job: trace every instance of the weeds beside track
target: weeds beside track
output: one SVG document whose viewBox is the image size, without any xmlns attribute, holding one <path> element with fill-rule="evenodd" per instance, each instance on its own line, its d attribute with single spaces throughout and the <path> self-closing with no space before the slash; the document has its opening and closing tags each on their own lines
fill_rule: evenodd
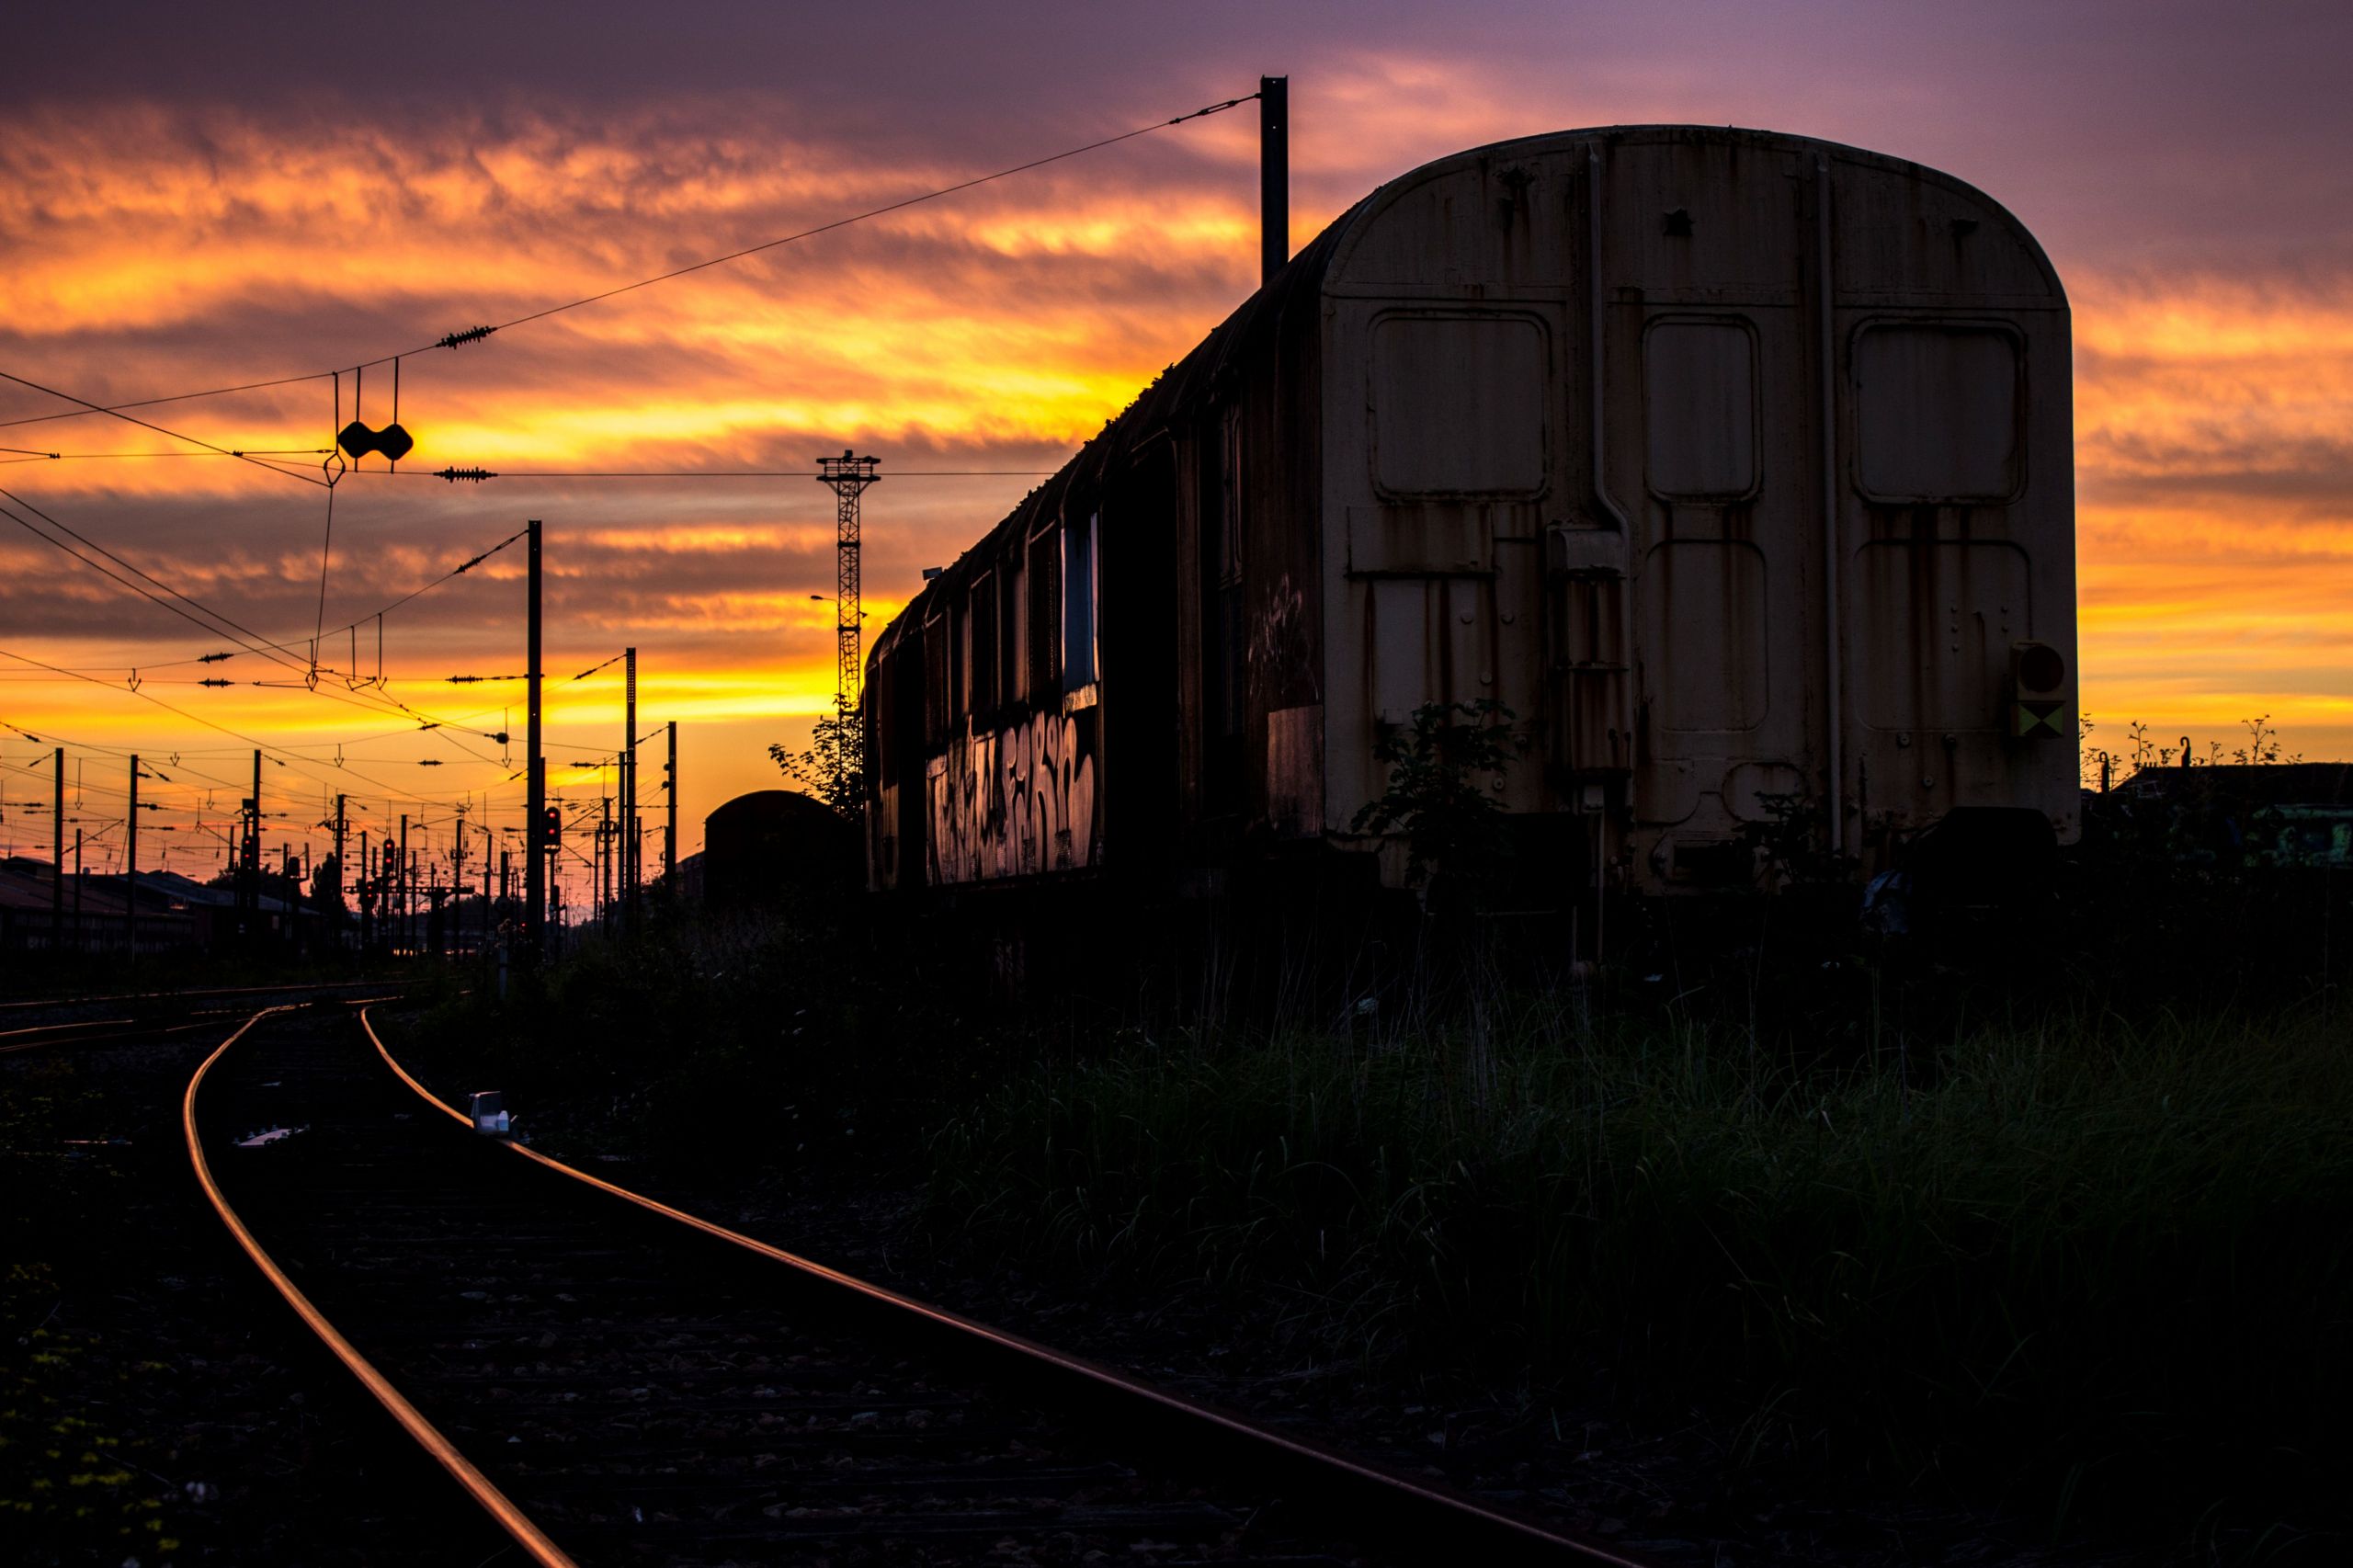
<svg viewBox="0 0 2353 1568">
<path fill-rule="evenodd" d="M 2340 1415 L 2353 1389 L 2353 1257 L 2334 1243 L 2353 1221 L 2353 1051 L 2315 1018 L 2128 1024 L 2101 1017 L 1973 1030 L 1834 1064 L 1796 1065 L 1695 1026 L 1586 1030 L 1563 1008 L 1532 1000 L 1478 1027 L 1357 1039 L 1303 1032 L 1249 1041 L 1181 1035 L 1140 1039 L 1099 1059 L 1040 1065 L 945 1127 L 933 1146 L 933 1205 L 980 1253 L 1168 1281 L 1204 1278 L 1319 1301 L 1317 1336 L 1336 1354 L 1461 1355 L 1500 1373 L 1576 1381 L 1602 1373 L 1635 1402 L 1706 1399 L 1747 1409 L 1751 1446 L 1901 1477 L 1938 1473 L 2033 1496 L 2059 1520 L 2075 1502 L 2171 1509 L 2326 1528 L 2347 1452 Z"/>
</svg>

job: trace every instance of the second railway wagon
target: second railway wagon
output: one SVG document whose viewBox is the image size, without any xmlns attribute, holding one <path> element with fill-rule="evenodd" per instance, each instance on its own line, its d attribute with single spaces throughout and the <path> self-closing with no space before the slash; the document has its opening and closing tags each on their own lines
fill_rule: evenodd
<svg viewBox="0 0 2353 1568">
<path fill-rule="evenodd" d="M 1566 131 L 1472 149 L 1414 170 L 1357 203 L 912 601 L 874 642 L 867 672 L 870 876 L 878 890 L 1108 879 L 1147 894 L 1214 889 L 1228 871 L 1305 858 L 1397 886 L 1407 869 L 1400 844 L 1350 827 L 1388 782 L 1377 743 L 1434 703 L 1499 703 L 1527 741 L 1525 759 L 1485 782 L 1524 841 L 1521 867 L 1549 900 L 1769 881 L 1794 862 L 1867 877 L 1929 830 L 1982 866 L 2027 865 L 2077 832 L 2070 324 L 2063 287 L 2034 238 L 2001 206 L 1959 180 L 1898 159 L 1786 134 L 1671 125 Z"/>
</svg>

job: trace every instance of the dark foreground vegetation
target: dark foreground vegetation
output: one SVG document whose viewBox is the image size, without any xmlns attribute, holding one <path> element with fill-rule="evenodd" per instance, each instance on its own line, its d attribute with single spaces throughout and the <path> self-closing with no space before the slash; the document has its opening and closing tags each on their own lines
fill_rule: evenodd
<svg viewBox="0 0 2353 1568">
<path fill-rule="evenodd" d="M 591 946 L 550 977 L 545 1010 L 454 998 L 416 1037 L 483 1043 L 466 1068 L 501 1084 L 549 1142 L 627 1149 L 700 1182 L 894 1183 L 921 1189 L 932 1244 L 967 1267 L 1282 1300 L 1301 1345 L 1400 1379 L 1440 1369 L 1496 1387 L 1562 1387 L 1666 1421 L 1698 1408 L 1741 1462 L 1828 1494 L 1966 1497 L 2046 1535 L 2142 1541 L 2154 1561 L 2323 1560 L 2344 1547 L 2353 1344 L 2353 1015 L 2326 983 L 2348 890 L 2317 876 L 2252 881 L 2176 867 L 2130 876 L 2097 864 L 2099 898 L 2062 890 L 2037 916 L 1895 942 L 1744 905 L 1700 932 L 1653 932 L 1627 966 L 1572 985 L 1473 937 L 1396 960 L 1377 998 L 1258 1009 L 1074 999 L 992 1010 L 951 981 L 950 948 L 801 915 L 733 925 L 660 923 L 639 946 Z"/>
</svg>

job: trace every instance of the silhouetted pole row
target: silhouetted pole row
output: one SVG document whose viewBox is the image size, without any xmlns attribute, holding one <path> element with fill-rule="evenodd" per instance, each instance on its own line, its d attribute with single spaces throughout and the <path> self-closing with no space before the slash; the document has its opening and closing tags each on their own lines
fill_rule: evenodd
<svg viewBox="0 0 2353 1568">
<path fill-rule="evenodd" d="M 354 825 L 348 793 L 336 792 L 331 819 L 317 824 L 332 836 L 332 857 L 298 868 L 291 844 L 281 846 L 280 878 L 287 891 L 286 940 L 298 943 L 305 925 L 295 901 L 313 903 L 329 946 L 342 947 L 347 914 L 351 915 L 362 950 L 380 945 L 410 956 L 426 949 L 417 928 L 417 894 L 426 890 L 434 901 L 433 937 L 464 946 L 462 900 L 470 890 L 466 855 L 467 810 L 460 807 L 449 853 L 449 887 L 418 888 L 419 854 L 438 865 L 428 835 L 421 849 L 411 845 L 410 827 L 426 828 L 431 821 L 404 812 L 377 838 L 365 824 Z M 525 860 L 514 942 L 528 967 L 549 956 L 550 919 L 562 919 L 561 828 L 549 798 L 544 727 L 544 573 L 542 521 L 527 522 Z M 620 755 L 617 799 L 607 799 L 597 880 L 590 891 L 608 918 L 632 931 L 642 922 L 646 830 L 639 788 L 638 649 L 624 649 L 624 743 Z M 240 801 L 230 850 L 236 934 L 256 944 L 271 935 L 263 864 L 263 748 L 254 748 L 250 793 Z M 72 909 L 67 901 L 65 746 L 52 748 L 50 950 L 63 951 L 70 929 L 78 947 L 90 939 L 82 911 L 85 832 L 74 831 Z M 517 901 L 510 849 L 487 822 L 473 824 L 483 833 L 481 950 L 498 941 L 501 912 L 514 912 Z M 141 784 L 149 775 L 134 752 L 129 755 L 128 811 L 123 840 L 123 927 L 126 955 L 135 961 L 139 951 L 139 813 L 161 808 L 141 800 Z M 677 723 L 664 725 L 662 879 L 675 901 L 679 851 Z M 874 482 L 871 459 L 849 459 L 846 502 L 854 508 L 857 491 Z M 359 897 L 356 915 L 346 903 L 347 887 Z M 347 868 L 356 831 L 358 868 Z M 444 892 L 451 902 L 449 921 L 440 916 Z"/>
</svg>

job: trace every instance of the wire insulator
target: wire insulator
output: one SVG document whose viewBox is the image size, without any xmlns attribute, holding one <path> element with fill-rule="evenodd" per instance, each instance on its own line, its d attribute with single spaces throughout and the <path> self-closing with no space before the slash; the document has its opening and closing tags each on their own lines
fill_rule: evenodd
<svg viewBox="0 0 2353 1568">
<path fill-rule="evenodd" d="M 463 468 L 450 467 L 438 472 L 434 475 L 452 483 L 461 481 L 472 483 L 480 483 L 498 476 L 495 472 L 480 467 Z"/>
<path fill-rule="evenodd" d="M 198 684 L 203 687 L 225 687 L 237 684 L 231 679 L 223 677 L 210 677 L 199 680 Z"/>
<path fill-rule="evenodd" d="M 453 348 L 482 340 L 499 329 L 490 325 L 478 325 L 468 329 L 453 332 L 438 340 L 434 346 L 438 347 Z"/>
</svg>

